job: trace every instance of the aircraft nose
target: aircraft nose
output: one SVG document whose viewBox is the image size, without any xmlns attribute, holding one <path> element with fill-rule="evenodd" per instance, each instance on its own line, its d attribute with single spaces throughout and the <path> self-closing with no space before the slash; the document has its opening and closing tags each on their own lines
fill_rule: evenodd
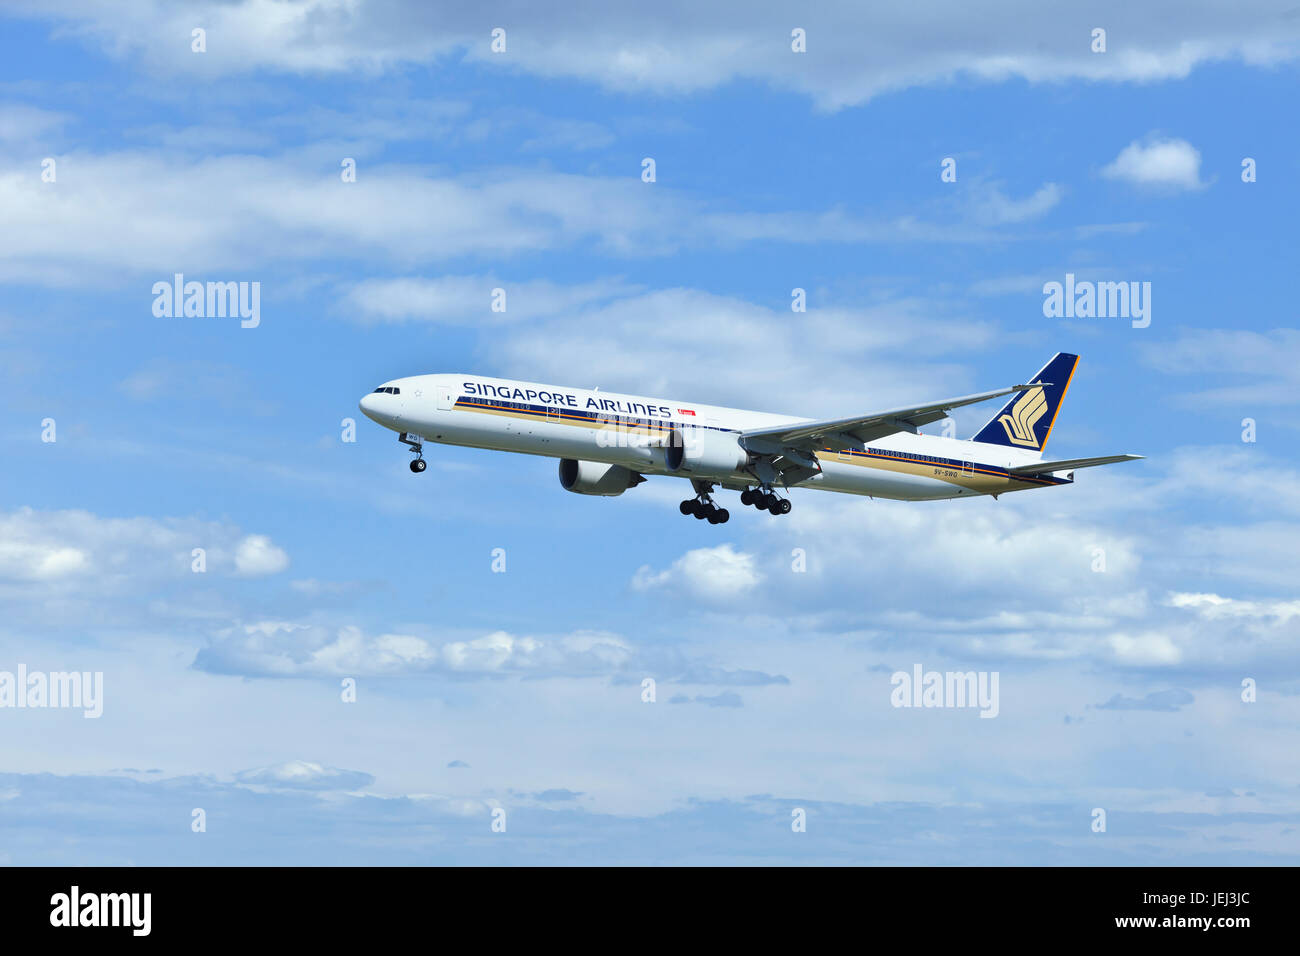
<svg viewBox="0 0 1300 956">
<path fill-rule="evenodd" d="M 402 424 L 403 412 L 402 400 L 394 395 L 382 392 L 372 392 L 363 396 L 359 401 L 359 408 L 368 418 L 385 427 L 395 430 L 399 430 Z"/>
</svg>

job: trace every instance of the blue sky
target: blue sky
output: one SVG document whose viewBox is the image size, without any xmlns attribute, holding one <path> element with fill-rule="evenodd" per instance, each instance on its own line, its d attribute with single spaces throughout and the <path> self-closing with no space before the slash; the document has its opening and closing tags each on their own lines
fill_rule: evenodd
<svg viewBox="0 0 1300 956">
<path fill-rule="evenodd" d="M 1300 332 L 1295 327 L 1296 89 L 1300 23 L 1279 4 L 1098 6 L 1081 16 L 1015 3 L 869 14 L 843 3 L 810 14 L 776 5 L 578 5 L 544 17 L 521 5 L 439 7 L 391 2 L 124 4 L 110 16 L 88 1 L 7 5 L 0 21 L 0 396 L 6 467 L 0 471 L 0 670 L 102 671 L 104 712 L 0 709 L 0 860 L 12 863 L 1292 863 L 1300 861 L 1296 556 Z M 613 500 L 562 491 L 551 460 L 428 446 L 429 471 L 412 476 L 405 447 L 356 411 L 358 397 L 391 377 L 455 370 L 814 416 L 841 416 L 1021 382 L 1057 350 L 1083 356 L 1048 449 L 1052 458 L 1135 452 L 1145 461 L 1078 473 L 1075 485 L 993 499 L 913 504 L 796 493 L 788 518 L 737 509 L 725 527 L 680 517 L 681 483 L 657 478 Z M 890 674 L 914 667 L 1000 673 L 1000 713 L 892 708 Z M 152 285 L 179 272 L 194 280 L 260 282 L 262 320 L 154 317 Z M 1045 318 L 1043 284 L 1065 278 L 1151 283 L 1151 321 Z M 969 437 L 996 408 L 958 412 L 957 436 Z M 790 311 L 792 288 L 807 290 L 808 312 Z M 793 28 L 807 30 L 807 53 L 790 51 Z M 493 27 L 506 29 L 506 52 L 489 51 Z"/>
</svg>

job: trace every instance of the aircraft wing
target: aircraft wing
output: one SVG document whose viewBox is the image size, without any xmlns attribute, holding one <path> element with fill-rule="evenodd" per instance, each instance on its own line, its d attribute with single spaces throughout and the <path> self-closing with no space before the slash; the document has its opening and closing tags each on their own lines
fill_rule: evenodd
<svg viewBox="0 0 1300 956">
<path fill-rule="evenodd" d="M 1007 468 L 1008 472 L 1013 475 L 1034 475 L 1133 460 L 1140 460 L 1143 456 L 1127 454 L 1109 456 L 1037 462 L 1031 464 Z"/>
<path fill-rule="evenodd" d="M 881 438 L 899 432 L 916 433 L 918 427 L 946 418 L 950 409 L 985 401 L 1039 386 L 1043 383 L 1033 383 L 954 398 L 926 405 L 894 409 L 851 418 L 794 423 L 744 431 L 741 436 L 742 444 L 760 452 L 765 445 L 775 450 L 789 449 L 793 451 L 814 452 L 829 447 L 837 451 Z"/>
</svg>

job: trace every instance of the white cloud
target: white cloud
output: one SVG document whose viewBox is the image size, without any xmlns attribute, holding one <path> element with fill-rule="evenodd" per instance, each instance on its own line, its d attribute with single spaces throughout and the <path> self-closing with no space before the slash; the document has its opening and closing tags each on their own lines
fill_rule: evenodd
<svg viewBox="0 0 1300 956">
<path fill-rule="evenodd" d="M 1019 223 L 1039 218 L 1058 205 L 1064 194 L 1064 189 L 1057 184 L 1048 182 L 1030 196 L 1018 200 L 1007 197 L 997 185 L 980 186 L 973 202 L 972 210 L 978 221 L 993 225 Z"/>
<path fill-rule="evenodd" d="M 38 145 L 42 137 L 66 124 L 69 118 L 64 114 L 15 103 L 0 103 L 0 142 L 21 143 L 27 145 Z"/>
<path fill-rule="evenodd" d="M 1026 218 L 1050 207 L 1055 187 L 1043 187 L 1031 199 L 955 206 L 955 216 L 977 224 L 876 217 L 864 211 L 723 212 L 704 200 L 661 184 L 649 189 L 632 170 L 624 176 L 596 176 L 511 168 L 454 175 L 431 175 L 425 168 L 376 164 L 354 183 L 343 183 L 333 171 L 304 175 L 300 158 L 275 156 L 138 152 L 56 154 L 60 176 L 53 184 L 16 167 L 0 174 L 0 198 L 9 228 L 0 235 L 0 279 L 70 285 L 126 277 L 141 281 L 141 311 L 148 315 L 153 281 L 170 281 L 176 271 L 198 280 L 259 280 L 268 263 L 347 259 L 404 267 L 449 259 L 509 257 L 590 243 L 604 254 L 633 257 L 658 256 L 711 244 L 753 242 L 980 242 L 1008 237 L 993 226 Z M 375 318 L 438 317 L 480 300 L 477 279 L 389 280 L 359 288 L 375 298 L 369 313 Z M 600 297 L 616 290 L 579 285 L 569 288 L 536 281 L 529 289 L 544 309 L 562 307 L 563 296 Z"/>
<path fill-rule="evenodd" d="M 307 622 L 265 620 L 219 630 L 195 663 L 200 669 L 224 673 L 247 673 L 274 676 L 346 675 L 389 675 L 419 673 L 463 674 L 470 676 L 504 675 L 529 676 L 590 676 L 615 674 L 634 658 L 630 646 L 618 636 L 591 631 L 549 638 L 519 636 L 498 630 L 475 638 L 440 641 L 420 635 L 385 633 L 370 635 L 353 625 L 333 627 Z"/>
<path fill-rule="evenodd" d="M 259 278 L 227 273 L 275 261 L 349 257 L 407 265 L 446 257 L 503 256 L 593 240 L 618 253 L 656 254 L 686 239 L 680 227 L 691 204 L 661 189 L 652 197 L 636 177 L 602 178 L 518 170 L 438 178 L 408 167 L 376 167 L 350 185 L 333 176 L 304 176 L 294 163 L 254 156 L 184 157 L 153 153 L 73 154 L 58 156 L 60 179 L 51 185 L 16 169 L 0 175 L 0 199 L 14 230 L 32 229 L 25 241 L 0 236 L 0 253 L 7 262 L 2 277 L 36 281 L 76 283 L 117 273 L 166 280 L 186 263 L 201 262 L 209 274 L 188 273 L 190 278 Z M 141 290 L 142 311 L 153 301 L 147 284 Z"/>
<path fill-rule="evenodd" d="M 1157 666 L 1178 664 L 1182 659 L 1182 652 L 1169 635 L 1159 633 L 1134 634 L 1113 634 L 1106 638 L 1118 662 L 1126 665 L 1141 666 Z"/>
<path fill-rule="evenodd" d="M 385 677 L 437 676 L 443 678 L 523 678 L 530 679 L 605 678 L 634 683 L 651 674 L 662 683 L 752 687 L 789 684 L 787 678 L 752 669 L 723 667 L 707 659 L 686 657 L 677 648 L 658 645 L 637 646 L 614 632 L 582 630 L 556 635 L 517 635 L 501 629 L 473 636 L 400 633 L 371 634 L 352 624 L 266 619 L 217 629 L 193 661 L 195 669 L 210 673 L 270 677 L 370 676 Z"/>
<path fill-rule="evenodd" d="M 49 540 L 21 540 L 7 539 L 0 541 L 0 578 L 41 581 L 64 577 L 81 571 L 89 565 L 87 553 L 79 548 L 62 546 Z"/>
<path fill-rule="evenodd" d="M 705 600 L 732 599 L 753 591 L 763 581 L 753 555 L 737 551 L 728 543 L 716 547 L 691 550 L 675 561 L 670 568 L 657 572 L 645 565 L 637 571 L 631 584 L 634 588 L 641 591 L 665 587 L 682 589 Z"/>
<path fill-rule="evenodd" d="M 1211 593 L 1188 593 L 1176 592 L 1169 596 L 1168 603 L 1173 607 L 1191 609 L 1207 620 L 1236 618 L 1245 619 L 1270 619 L 1282 624 L 1300 616 L 1300 600 L 1282 601 L 1256 601 L 1227 598 Z"/>
<path fill-rule="evenodd" d="M 364 280 L 349 287 L 345 294 L 342 307 L 348 314 L 364 321 L 400 322 L 414 320 L 453 325 L 470 325 L 488 322 L 515 322 L 553 316 L 635 290 L 616 279 L 605 279 L 572 285 L 562 285 L 546 280 L 512 282 L 489 276 L 442 276 L 434 278 L 408 277 Z M 504 289 L 504 311 L 492 311 L 493 290 Z"/>
<path fill-rule="evenodd" d="M 288 557 L 261 534 L 241 537 L 238 530 L 228 525 L 188 518 L 108 518 L 80 510 L 39 510 L 22 508 L 0 515 L 0 589 L 12 596 L 26 593 L 23 582 L 35 583 L 65 593 L 76 591 L 88 596 L 127 591 L 146 594 L 164 578 L 187 584 L 196 580 L 191 570 L 194 548 L 203 548 L 207 573 L 269 573 Z"/>
<path fill-rule="evenodd" d="M 944 317 L 949 308 L 940 302 L 907 298 L 849 309 L 819 300 L 814 289 L 808 313 L 792 314 L 787 306 L 767 306 L 699 290 L 676 288 L 629 295 L 515 329 L 510 337 L 496 344 L 501 373 L 526 379 L 670 396 L 676 399 L 807 415 L 840 415 L 974 390 L 967 370 L 954 359 L 993 340 L 996 331 L 986 323 Z M 708 348 L 682 348 L 688 342 L 707 343 Z M 955 356 L 952 364 L 942 361 L 945 353 Z M 592 369 L 600 369 L 600 380 L 593 380 Z"/>
<path fill-rule="evenodd" d="M 1152 488 L 1153 497 L 1166 502 L 1199 500 L 1219 502 L 1219 521 L 1225 520 L 1232 511 L 1272 517 L 1300 517 L 1300 471 L 1278 457 L 1271 456 L 1257 445 L 1239 443 L 1235 445 L 1182 447 L 1166 454 L 1164 474 Z"/>
<path fill-rule="evenodd" d="M 1110 178 L 1122 180 L 1141 186 L 1160 186 L 1194 190 L 1205 186 L 1200 180 L 1200 153 L 1187 141 L 1179 139 L 1150 139 L 1144 142 L 1135 141 L 1124 148 L 1113 162 L 1103 168 L 1102 174 Z"/>
<path fill-rule="evenodd" d="M 292 72 L 378 72 L 459 57 L 490 69 L 520 71 L 546 77 L 574 77 L 612 89 L 679 94 L 748 79 L 806 93 L 826 110 L 861 103 L 883 92 L 946 82 L 963 75 L 994 83 L 1017 77 L 1036 83 L 1065 80 L 1146 81 L 1183 77 L 1199 64 L 1234 57 L 1250 63 L 1274 63 L 1294 57 L 1300 30 L 1285 0 L 1245 0 L 1233 6 L 1195 5 L 1159 0 L 1137 6 L 1109 0 L 1075 13 L 1017 0 L 977 6 L 955 2 L 882 8 L 842 0 L 791 13 L 783 7 L 730 0 L 708 4 L 670 0 L 650 6 L 581 2 L 558 9 L 511 3 L 497 17 L 507 27 L 508 53 L 491 53 L 488 21 L 477 7 L 378 0 L 199 2 L 180 7 L 158 0 L 103 5 L 90 0 L 26 0 L 15 8 L 32 16 L 58 18 L 64 31 L 84 36 L 113 54 L 174 75 L 205 78 L 270 68 Z M 1110 27 L 1110 48 L 1103 56 L 1090 51 L 1091 29 L 1099 23 Z M 209 39 L 207 54 L 190 53 L 190 29 L 204 23 Z M 807 30 L 807 54 L 792 54 L 789 36 L 794 25 Z"/>
<path fill-rule="evenodd" d="M 1199 390 L 1179 397 L 1181 402 L 1202 407 L 1218 405 L 1251 406 L 1282 406 L 1300 403 L 1300 329 L 1277 328 L 1266 332 L 1241 329 L 1200 329 L 1183 331 L 1171 342 L 1142 346 L 1141 353 L 1144 361 L 1153 368 L 1174 374 L 1194 376 Z"/>
<path fill-rule="evenodd" d="M 289 567 L 289 558 L 286 552 L 274 544 L 268 536 L 255 534 L 246 536 L 237 545 L 234 558 L 236 570 L 243 576 L 260 576 L 278 573 Z"/>
<path fill-rule="evenodd" d="M 243 771 L 236 774 L 235 778 L 239 783 L 276 788 L 314 790 L 353 790 L 367 786 L 373 782 L 373 776 L 365 772 L 344 770 L 325 766 L 314 761 L 293 760 L 269 767 Z"/>
</svg>

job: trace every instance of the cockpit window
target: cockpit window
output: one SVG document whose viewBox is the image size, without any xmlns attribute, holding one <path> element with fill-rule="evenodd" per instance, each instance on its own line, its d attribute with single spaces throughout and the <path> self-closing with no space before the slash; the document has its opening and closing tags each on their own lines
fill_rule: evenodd
<svg viewBox="0 0 1300 956">
<path fill-rule="evenodd" d="M 397 395 L 400 394 L 400 387 L 385 386 L 383 387 L 379 387 L 374 390 L 375 393 L 384 393 Z"/>
</svg>

